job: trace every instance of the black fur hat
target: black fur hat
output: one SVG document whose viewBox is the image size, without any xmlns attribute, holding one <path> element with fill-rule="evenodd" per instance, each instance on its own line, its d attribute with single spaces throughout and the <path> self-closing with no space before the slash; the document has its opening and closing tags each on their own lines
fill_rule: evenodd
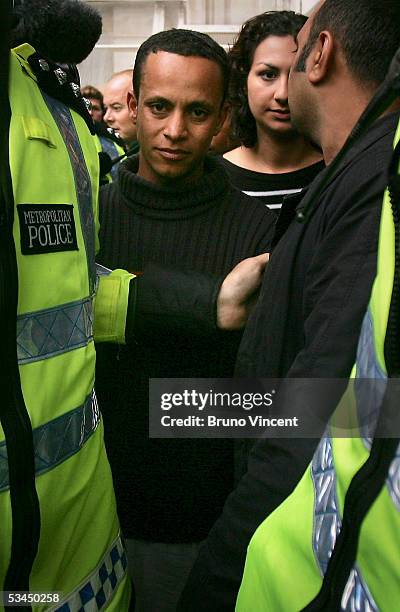
<svg viewBox="0 0 400 612">
<path fill-rule="evenodd" d="M 40 54 L 57 63 L 80 63 L 90 54 L 101 34 L 102 28 L 102 22 L 100 14 L 96 10 L 80 0 L 15 0 L 14 14 L 14 27 L 12 33 L 12 47 L 24 43 L 30 43 Z"/>
</svg>

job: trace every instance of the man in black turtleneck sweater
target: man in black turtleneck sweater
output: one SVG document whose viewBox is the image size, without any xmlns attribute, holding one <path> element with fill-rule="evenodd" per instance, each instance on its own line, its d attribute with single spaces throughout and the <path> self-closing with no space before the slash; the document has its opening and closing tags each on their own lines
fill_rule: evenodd
<svg viewBox="0 0 400 612">
<path fill-rule="evenodd" d="M 224 50 L 206 35 L 179 30 L 156 34 L 143 44 L 137 55 L 134 73 L 134 89 L 137 102 L 130 99 L 130 109 L 137 126 L 140 154 L 121 164 L 116 182 L 104 188 L 101 195 L 100 263 L 112 268 L 123 268 L 146 275 L 149 265 L 160 264 L 184 271 L 205 272 L 222 278 L 242 259 L 268 251 L 275 218 L 264 206 L 231 187 L 222 167 L 206 154 L 212 138 L 225 118 L 224 100 L 228 79 L 227 59 Z M 137 326 L 136 343 L 118 348 L 98 346 L 97 389 L 104 417 L 106 443 L 114 479 L 119 513 L 131 563 L 130 570 L 135 582 L 138 611 L 173 611 L 198 549 L 198 543 L 206 537 L 233 486 L 233 444 L 231 440 L 148 439 L 148 380 L 157 377 L 232 377 L 240 333 L 219 331 L 205 336 L 183 326 L 179 334 L 172 335 L 153 320 L 151 330 L 142 321 Z"/>
</svg>

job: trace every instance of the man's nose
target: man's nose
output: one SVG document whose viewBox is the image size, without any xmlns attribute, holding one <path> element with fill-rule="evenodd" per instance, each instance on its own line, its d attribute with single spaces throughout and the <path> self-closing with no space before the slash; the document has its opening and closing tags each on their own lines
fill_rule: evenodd
<svg viewBox="0 0 400 612">
<path fill-rule="evenodd" d="M 111 108 L 107 108 L 107 109 L 104 115 L 104 121 L 108 124 L 112 123 L 114 120 L 114 115 Z"/>
<path fill-rule="evenodd" d="M 187 127 L 185 118 L 183 113 L 177 110 L 169 115 L 168 119 L 164 128 L 164 135 L 165 137 L 175 141 L 178 140 L 182 140 L 187 134 Z"/>
<path fill-rule="evenodd" d="M 274 96 L 277 101 L 283 106 L 287 106 L 288 102 L 288 77 L 282 75 L 279 79 L 276 85 L 275 95 Z"/>
</svg>

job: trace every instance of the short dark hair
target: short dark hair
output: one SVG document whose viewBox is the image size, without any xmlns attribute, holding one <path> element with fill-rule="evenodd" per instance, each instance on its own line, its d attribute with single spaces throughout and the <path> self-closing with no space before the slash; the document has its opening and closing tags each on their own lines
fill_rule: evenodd
<svg viewBox="0 0 400 612">
<path fill-rule="evenodd" d="M 228 53 L 231 69 L 231 77 L 229 91 L 229 98 L 233 108 L 232 117 L 232 131 L 245 147 L 253 147 L 257 141 L 257 132 L 255 120 L 249 108 L 247 90 L 247 78 L 252 65 L 256 49 L 261 42 L 270 36 L 292 36 L 295 40 L 299 31 L 307 20 L 306 16 L 290 11 L 269 11 L 256 16 L 245 22 L 232 48 Z"/>
<path fill-rule="evenodd" d="M 172 29 L 160 32 L 149 37 L 140 47 L 137 53 L 134 66 L 133 85 L 135 95 L 138 100 L 143 68 L 146 60 L 150 53 L 156 53 L 160 51 L 171 53 L 187 57 L 201 57 L 217 63 L 221 70 L 223 82 L 223 100 L 225 100 L 229 83 L 229 64 L 226 52 L 219 44 L 206 34 L 190 30 L 180 29 Z"/>
<path fill-rule="evenodd" d="M 87 85 L 83 87 L 81 87 L 81 95 L 85 98 L 91 101 L 91 100 L 95 100 L 99 101 L 100 109 L 104 115 L 104 110 L 103 96 L 101 92 L 95 87 L 91 85 Z"/>
<path fill-rule="evenodd" d="M 82 96 L 90 99 L 94 99 L 100 101 L 102 106 L 103 104 L 103 96 L 101 92 L 95 87 L 91 85 L 86 85 L 81 88 L 81 92 Z"/>
<path fill-rule="evenodd" d="M 391 61 L 400 44 L 400 0 L 394 0 L 341 0 L 326 0 L 315 15 L 308 40 L 300 55 L 295 67 L 296 71 L 304 72 L 306 68 L 306 61 L 317 41 L 320 33 L 324 30 L 330 31 L 339 43 L 342 50 L 349 69 L 357 80 L 363 83 L 378 85 L 384 81 Z"/>
</svg>

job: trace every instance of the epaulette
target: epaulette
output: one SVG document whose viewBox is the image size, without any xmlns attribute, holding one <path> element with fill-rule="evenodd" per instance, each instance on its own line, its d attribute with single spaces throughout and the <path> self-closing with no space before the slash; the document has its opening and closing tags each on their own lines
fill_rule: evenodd
<svg viewBox="0 0 400 612">
<path fill-rule="evenodd" d="M 37 79 L 38 85 L 45 93 L 60 101 L 78 113 L 83 118 L 92 134 L 94 134 L 94 130 L 93 121 L 89 113 L 88 106 L 89 103 L 82 97 L 79 84 L 79 74 L 75 65 L 71 64 L 62 67 L 43 57 L 36 52 L 27 58 L 33 73 Z"/>
</svg>

